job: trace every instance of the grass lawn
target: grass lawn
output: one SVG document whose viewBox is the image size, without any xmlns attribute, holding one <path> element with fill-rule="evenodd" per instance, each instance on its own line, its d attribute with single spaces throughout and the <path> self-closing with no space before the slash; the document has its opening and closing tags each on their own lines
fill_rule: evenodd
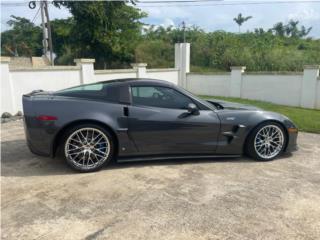
<svg viewBox="0 0 320 240">
<path fill-rule="evenodd" d="M 212 98 L 219 99 L 227 101 L 247 104 L 255 106 L 268 111 L 272 111 L 280 113 L 290 118 L 298 127 L 300 131 L 310 132 L 315 133 L 320 133 L 320 110 L 307 109 L 303 108 L 295 107 L 284 106 L 262 101 L 244 99 L 236 98 L 224 97 L 208 96 L 199 96 L 207 99 Z"/>
</svg>

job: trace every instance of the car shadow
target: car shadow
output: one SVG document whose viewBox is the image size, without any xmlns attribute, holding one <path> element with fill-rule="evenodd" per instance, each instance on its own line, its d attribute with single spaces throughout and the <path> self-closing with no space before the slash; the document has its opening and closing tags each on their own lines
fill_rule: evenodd
<svg viewBox="0 0 320 240">
<path fill-rule="evenodd" d="M 127 162 L 118 162 L 114 161 L 110 163 L 105 167 L 101 170 L 107 170 L 123 168 L 137 168 L 149 166 L 159 166 L 182 165 L 198 165 L 210 163 L 214 164 L 229 163 L 235 163 L 233 164 L 243 163 L 254 164 L 259 162 L 244 155 L 239 157 L 224 157 L 226 156 L 217 157 L 215 156 L 211 158 L 210 157 L 206 158 L 196 158 L 189 159 L 191 158 L 181 159 L 169 159 L 171 158 L 160 160 L 146 160 Z M 290 153 L 283 153 L 281 156 L 271 161 L 278 161 L 289 158 L 293 155 Z M 272 162 L 270 161 L 264 161 L 267 162 Z"/>
<path fill-rule="evenodd" d="M 78 174 L 66 164 L 64 159 L 59 155 L 54 158 L 38 156 L 30 152 L 26 144 L 25 140 L 19 139 L 21 140 L 7 141 L 1 142 L 1 176 L 9 177 L 11 176 L 18 177 L 39 176 L 62 175 Z M 195 158 L 191 159 L 172 159 L 144 161 L 126 162 L 120 163 L 113 161 L 99 171 L 107 171 L 115 169 L 130 168 L 139 168 L 149 166 L 162 166 L 183 165 L 187 164 L 198 165 L 211 163 L 214 164 L 230 162 L 236 164 L 245 162 L 249 164 L 257 162 L 247 157 L 243 156 L 241 157 L 233 158 L 223 157 L 219 158 L 215 157 L 213 158 L 199 159 Z M 275 161 L 278 161 L 290 157 L 292 154 L 284 154 Z"/>
</svg>

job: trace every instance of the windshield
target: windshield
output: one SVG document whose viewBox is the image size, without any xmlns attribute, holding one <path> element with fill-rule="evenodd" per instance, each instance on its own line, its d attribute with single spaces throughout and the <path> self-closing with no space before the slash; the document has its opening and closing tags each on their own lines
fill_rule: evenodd
<svg viewBox="0 0 320 240">
<path fill-rule="evenodd" d="M 184 89 L 184 88 L 176 87 L 179 88 L 180 91 L 187 95 L 191 97 L 200 103 L 204 105 L 210 109 L 212 110 L 216 110 L 216 107 L 205 100 L 202 99 L 192 93 L 187 90 Z"/>
</svg>

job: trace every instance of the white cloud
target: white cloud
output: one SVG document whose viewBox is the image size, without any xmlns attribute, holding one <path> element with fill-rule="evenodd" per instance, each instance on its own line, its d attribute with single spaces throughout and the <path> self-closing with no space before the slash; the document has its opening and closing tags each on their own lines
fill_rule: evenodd
<svg viewBox="0 0 320 240">
<path fill-rule="evenodd" d="M 32 20 L 34 19 L 35 24 L 40 24 L 41 22 L 41 15 L 39 14 L 36 15 L 38 8 L 32 9 L 31 10 L 28 6 L 28 2 L 27 1 L 25 5 L 20 5 L 16 6 L 12 5 L 6 6 L 1 5 L 1 31 L 5 31 L 5 30 L 9 29 L 9 27 L 6 22 L 11 19 L 11 15 L 28 18 L 28 19 Z M 71 15 L 67 9 L 63 7 L 59 8 L 55 7 L 50 4 L 49 7 L 49 11 L 50 19 L 54 19 L 67 18 L 71 16 Z M 33 18 L 37 16 L 35 19 Z"/>
<path fill-rule="evenodd" d="M 160 26 L 171 26 L 169 25 L 179 26 L 183 20 L 186 22 L 187 26 L 194 25 L 198 26 L 208 31 L 221 30 L 237 32 L 238 28 L 232 19 L 240 13 L 246 16 L 253 16 L 253 18 L 243 24 L 241 28 L 243 32 L 249 30 L 251 31 L 255 28 L 271 28 L 277 22 L 286 22 L 290 19 L 294 19 L 299 20 L 301 24 L 307 27 L 312 27 L 311 36 L 320 38 L 320 3 L 292 3 L 290 4 L 275 4 L 259 5 L 213 6 L 191 7 L 141 7 L 138 5 L 142 10 L 147 12 L 149 16 L 143 20 L 145 23 Z M 29 9 L 26 3 L 26 6 L 16 7 L 2 7 L 1 12 L 1 31 L 8 29 L 6 22 L 10 19 L 10 15 L 15 15 L 25 17 L 31 19 L 35 16 L 36 10 Z M 51 19 L 58 18 L 65 18 L 71 15 L 66 8 L 60 9 L 53 7 L 49 8 Z M 35 22 L 39 25 L 40 21 L 39 15 Z"/>
<path fill-rule="evenodd" d="M 289 21 L 291 19 L 300 20 L 310 21 L 315 20 L 320 20 L 320 13 L 316 12 L 314 9 L 306 8 L 305 9 L 301 9 L 293 13 L 290 13 L 287 18 L 288 18 Z"/>
<path fill-rule="evenodd" d="M 177 7 L 171 7 L 167 8 L 161 7 L 143 7 L 142 10 L 148 13 L 148 17 L 155 18 L 162 18 L 160 19 L 167 18 L 186 18 L 190 15 L 189 11 L 186 10 L 188 9 Z"/>
<path fill-rule="evenodd" d="M 166 28 L 166 27 L 175 26 L 175 24 L 173 20 L 169 18 L 165 18 L 167 19 L 164 19 L 163 23 L 161 24 L 160 25 Z"/>
<path fill-rule="evenodd" d="M 149 17 L 144 20 L 148 23 L 158 25 L 163 23 L 164 19 L 171 19 L 177 25 L 184 21 L 189 25 L 195 25 L 200 27 L 207 31 L 224 30 L 226 31 L 237 32 L 238 28 L 233 19 L 235 17 L 240 13 L 246 16 L 252 16 L 253 18 L 243 24 L 241 28 L 243 32 L 248 30 L 251 31 L 259 27 L 266 29 L 271 28 L 276 22 L 288 22 L 289 19 L 295 19 L 299 20 L 301 24 L 307 27 L 313 27 L 310 36 L 320 38 L 320 26 L 319 22 L 320 18 L 320 3 L 287 3 L 289 4 L 244 5 L 212 6 L 190 7 L 167 7 L 155 8 L 157 7 L 141 8 L 145 11 L 149 13 Z"/>
</svg>

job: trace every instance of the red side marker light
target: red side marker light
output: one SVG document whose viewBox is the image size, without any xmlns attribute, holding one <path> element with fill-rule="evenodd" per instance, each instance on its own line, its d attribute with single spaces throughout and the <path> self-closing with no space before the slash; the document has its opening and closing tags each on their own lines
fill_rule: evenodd
<svg viewBox="0 0 320 240">
<path fill-rule="evenodd" d="M 54 121 L 58 119 L 57 117 L 53 116 L 43 115 L 41 115 L 37 117 L 37 120 L 44 121 Z"/>
</svg>

